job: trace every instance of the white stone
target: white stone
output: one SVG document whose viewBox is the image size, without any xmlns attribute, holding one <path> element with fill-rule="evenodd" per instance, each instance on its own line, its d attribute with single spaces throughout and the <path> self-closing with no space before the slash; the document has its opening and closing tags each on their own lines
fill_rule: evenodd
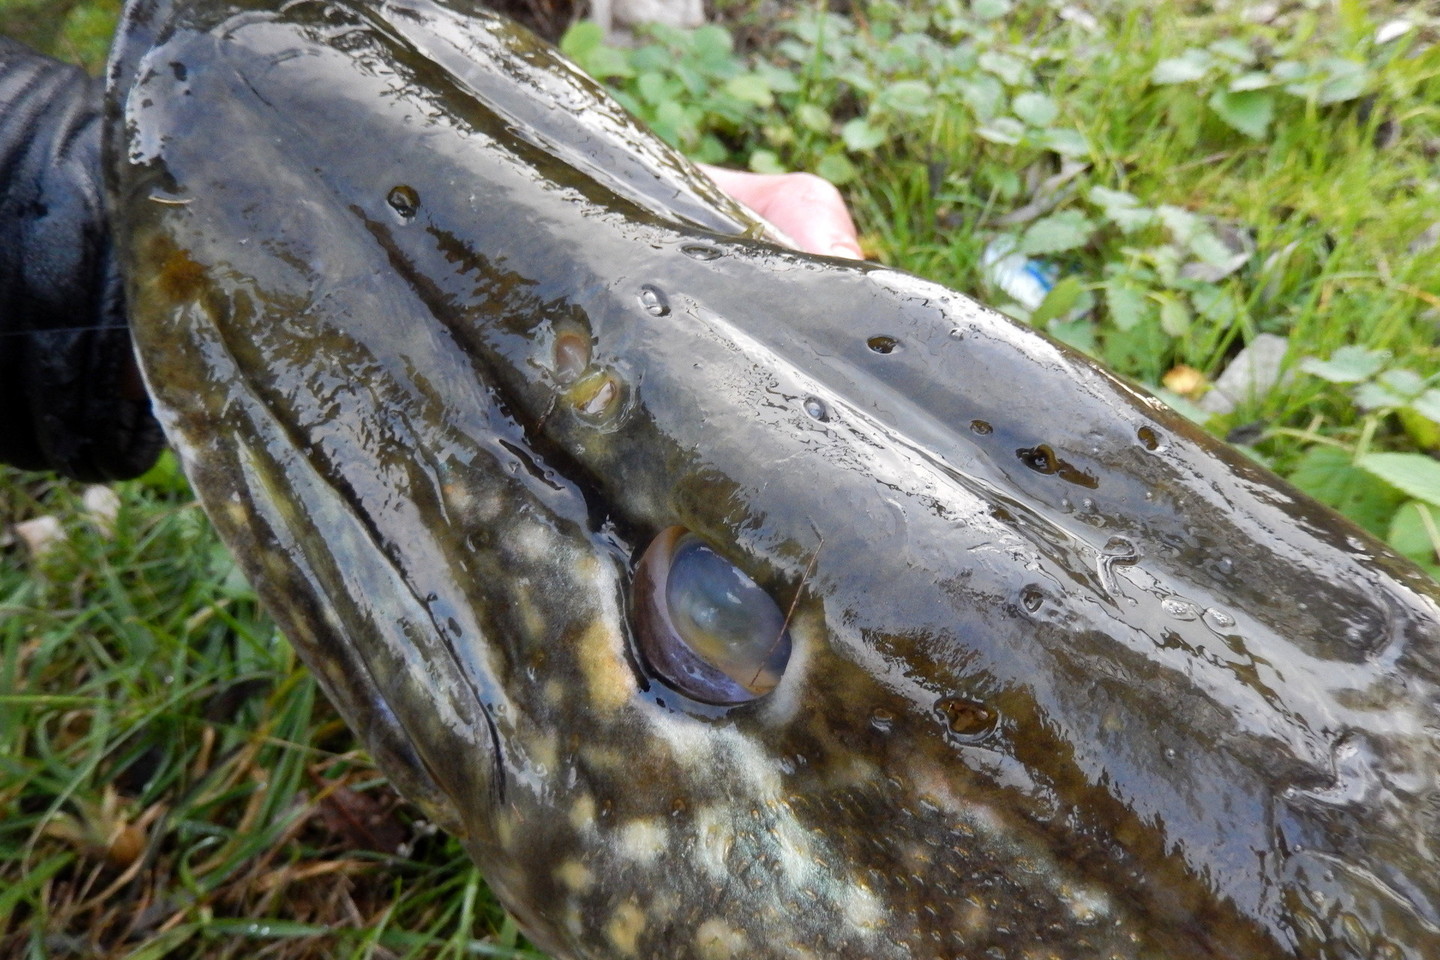
<svg viewBox="0 0 1440 960">
<path fill-rule="evenodd" d="M 1201 409 L 1212 414 L 1228 414 L 1242 403 L 1265 394 L 1283 381 L 1281 369 L 1288 347 L 1288 339 L 1274 334 L 1259 334 L 1232 360 L 1198 404 Z"/>
</svg>

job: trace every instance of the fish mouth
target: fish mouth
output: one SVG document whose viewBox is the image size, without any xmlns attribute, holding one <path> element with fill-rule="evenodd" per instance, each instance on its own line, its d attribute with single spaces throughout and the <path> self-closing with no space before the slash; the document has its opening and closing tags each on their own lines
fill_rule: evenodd
<svg viewBox="0 0 1440 960">
<path fill-rule="evenodd" d="M 1408 566 L 1086 360 L 948 290 L 882 267 L 803 257 L 745 237 L 752 227 L 673 157 L 615 130 L 597 147 L 587 121 L 505 98 L 551 74 L 522 43 L 491 58 L 526 79 L 495 81 L 467 52 L 496 50 L 492 25 L 420 1 L 372 6 L 297 4 L 273 14 L 200 4 L 171 15 L 140 7 L 117 60 L 116 201 L 124 216 L 137 337 L 163 420 L 205 505 L 270 610 L 399 787 L 465 841 L 503 897 L 541 942 L 573 955 L 711 956 L 718 942 L 780 957 L 802 942 L 835 957 L 929 956 L 1023 943 L 1194 956 L 1286 957 L 1329 923 L 1435 943 L 1435 882 L 1413 851 L 1430 830 L 1325 799 L 1365 780 L 1341 761 L 1358 755 L 1395 762 L 1373 795 L 1403 810 L 1400 782 L 1435 766 L 1423 719 L 1437 705 L 1435 588 Z M 769 689 L 680 685 L 636 631 L 635 558 L 674 527 L 738 569 L 781 610 L 792 651 Z M 596 94 L 561 70 L 551 101 Z M 194 130 L 226 129 L 236 148 L 223 159 Z M 1344 905 L 1330 917 L 1296 902 L 1309 889 Z"/>
</svg>

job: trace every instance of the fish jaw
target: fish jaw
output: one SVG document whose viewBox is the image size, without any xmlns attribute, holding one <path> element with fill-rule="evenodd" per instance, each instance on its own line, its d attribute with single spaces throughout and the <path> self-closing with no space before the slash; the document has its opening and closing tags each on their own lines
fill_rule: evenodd
<svg viewBox="0 0 1440 960">
<path fill-rule="evenodd" d="M 540 135 L 434 64 L 425 23 L 457 24 L 455 11 L 415 3 L 354 8 L 293 5 L 283 15 L 200 3 L 168 16 L 142 7 L 118 61 L 120 177 L 137 338 L 166 426 L 207 509 L 277 620 L 400 788 L 464 841 L 536 941 L 564 957 L 906 957 L 1041 948 L 1070 957 L 1321 957 L 1350 930 L 1371 948 L 1420 958 L 1435 944 L 1434 820 L 1435 592 L 1406 564 L 1084 360 L 953 293 L 887 269 L 798 256 L 744 239 L 743 211 L 664 213 L 644 183 L 591 170 L 563 128 Z M 774 693 L 732 709 L 693 702 L 648 672 L 629 621 L 633 556 L 671 524 L 694 530 L 768 589 L 787 611 L 795 652 Z M 191 130 L 225 129 L 239 155 L 221 157 Z M 587 344 L 578 370 L 561 360 L 561 341 Z"/>
</svg>

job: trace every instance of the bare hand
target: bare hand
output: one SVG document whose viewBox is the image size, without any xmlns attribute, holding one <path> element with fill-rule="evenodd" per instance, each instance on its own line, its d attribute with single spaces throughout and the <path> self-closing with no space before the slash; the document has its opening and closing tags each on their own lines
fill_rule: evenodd
<svg viewBox="0 0 1440 960">
<path fill-rule="evenodd" d="M 759 174 L 702 165 L 703 169 L 723 191 L 749 207 L 788 235 L 802 251 L 829 256 L 863 259 L 855 226 L 843 199 L 833 184 L 811 173 Z"/>
</svg>

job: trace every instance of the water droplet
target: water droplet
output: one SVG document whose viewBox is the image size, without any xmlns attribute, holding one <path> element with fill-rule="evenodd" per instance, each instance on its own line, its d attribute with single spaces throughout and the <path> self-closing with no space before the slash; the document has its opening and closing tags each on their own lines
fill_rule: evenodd
<svg viewBox="0 0 1440 960">
<path fill-rule="evenodd" d="M 1038 612 L 1044 604 L 1045 596 L 1041 588 L 1034 584 L 1028 584 L 1020 591 L 1020 598 L 1023 608 L 1032 613 Z"/>
<path fill-rule="evenodd" d="M 1172 596 L 1165 598 L 1162 602 L 1162 609 L 1170 616 L 1181 621 L 1194 621 L 1199 615 L 1199 611 L 1194 603 L 1179 597 Z"/>
<path fill-rule="evenodd" d="M 556 336 L 554 350 L 555 356 L 554 367 L 556 379 L 561 383 L 569 383 L 579 378 L 590 364 L 592 357 L 592 347 L 590 338 L 576 331 L 566 331 Z"/>
<path fill-rule="evenodd" d="M 818 398 L 812 396 L 805 398 L 803 405 L 805 411 L 811 418 L 821 422 L 828 422 L 830 419 L 830 413 L 826 404 Z"/>
<path fill-rule="evenodd" d="M 964 331 L 960 328 L 952 328 L 949 332 L 949 337 L 953 340 L 958 341 L 964 339 Z"/>
<path fill-rule="evenodd" d="M 982 436 L 988 436 L 993 432 L 993 428 L 991 424 L 984 420 L 976 419 L 971 421 L 970 428 L 973 433 Z"/>
<path fill-rule="evenodd" d="M 1175 748 L 1167 746 L 1162 751 L 1165 760 L 1172 763 L 1177 759 L 1178 754 Z"/>
<path fill-rule="evenodd" d="M 1117 536 L 1109 538 L 1102 551 L 1104 557 L 1112 563 L 1117 564 L 1134 564 L 1139 558 L 1138 551 L 1134 543 L 1126 538 Z"/>
<path fill-rule="evenodd" d="M 619 380 L 612 372 L 605 370 L 594 370 L 574 382 L 565 393 L 566 398 L 574 409 L 581 417 L 594 423 L 602 423 L 611 419 L 620 408 L 623 391 Z"/>
<path fill-rule="evenodd" d="M 1054 474 L 1058 468 L 1058 461 L 1052 449 L 1047 445 L 1042 444 L 1032 448 L 1021 448 L 1016 450 L 1017 457 L 1028 467 L 1038 473 L 1049 475 Z"/>
<path fill-rule="evenodd" d="M 1215 608 L 1207 608 L 1202 615 L 1203 621 L 1212 629 L 1218 631 L 1226 631 L 1236 626 L 1236 620 L 1231 615 Z"/>
<path fill-rule="evenodd" d="M 883 335 L 877 335 L 869 338 L 866 342 L 869 349 L 878 354 L 887 355 L 896 351 L 900 346 L 900 342 L 894 337 Z"/>
<path fill-rule="evenodd" d="M 1159 449 L 1161 444 L 1159 436 L 1153 428 L 1146 426 L 1138 428 L 1137 436 L 1140 441 L 1147 451 L 1155 451 Z"/>
<path fill-rule="evenodd" d="M 1368 958 L 1371 954 L 1371 947 L 1370 938 L 1364 923 L 1357 914 L 1346 912 L 1341 914 L 1340 920 L 1341 934 L 1345 942 L 1358 958 Z"/>
<path fill-rule="evenodd" d="M 1371 960 L 1403 960 L 1404 954 L 1399 946 L 1382 937 L 1376 944 L 1371 956 Z"/>
<path fill-rule="evenodd" d="M 895 718 L 895 713 L 883 707 L 877 707 L 870 713 L 870 726 L 876 731 L 883 734 L 888 734 L 892 731 Z"/>
<path fill-rule="evenodd" d="M 649 314 L 656 317 L 668 316 L 671 311 L 668 298 L 664 292 L 654 285 L 646 284 L 641 287 L 639 298 L 642 305 Z"/>
<path fill-rule="evenodd" d="M 392 188 L 387 195 L 387 203 L 399 216 L 406 220 L 410 220 L 417 214 L 420 203 L 420 199 L 416 190 L 410 186 L 401 184 Z"/>
<path fill-rule="evenodd" d="M 1213 568 L 1216 573 L 1223 577 L 1231 577 L 1234 575 L 1235 565 L 1233 559 L 1227 556 L 1223 556 L 1214 562 Z"/>
<path fill-rule="evenodd" d="M 722 251 L 716 247 L 706 244 L 693 243 L 683 245 L 681 249 L 682 253 L 693 259 L 701 261 L 712 261 L 722 256 Z"/>
<path fill-rule="evenodd" d="M 940 700 L 935 704 L 935 712 L 945 722 L 952 733 L 969 741 L 977 741 L 982 739 L 997 727 L 998 716 L 996 712 L 981 702 L 959 697 L 948 697 Z"/>
</svg>

